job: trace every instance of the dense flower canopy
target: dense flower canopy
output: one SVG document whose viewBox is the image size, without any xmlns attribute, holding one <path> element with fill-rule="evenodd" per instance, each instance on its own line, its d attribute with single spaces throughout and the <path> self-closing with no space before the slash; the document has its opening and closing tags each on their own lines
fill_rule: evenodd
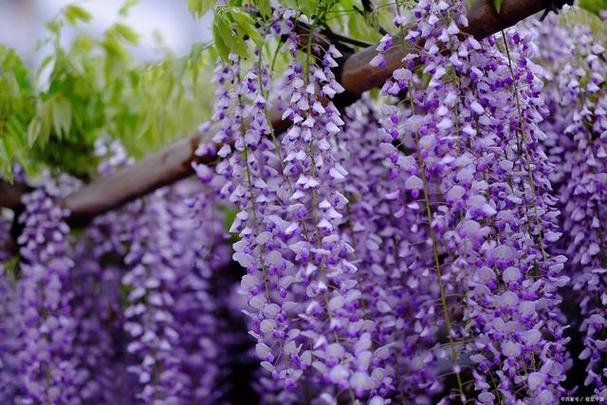
<svg viewBox="0 0 607 405">
<path fill-rule="evenodd" d="M 276 8 L 258 28 L 239 39 L 250 53 L 224 51 L 212 76 L 216 89 L 212 119 L 201 127 L 207 141 L 197 147 L 190 177 L 95 218 L 82 229 L 71 229 L 61 199 L 81 183 L 67 174 L 47 175 L 23 197 L 23 210 L 11 219 L 0 217 L 0 403 L 64 404 L 93 403 L 196 404 L 234 403 L 234 393 L 250 388 L 262 404 L 408 403 L 551 404 L 580 392 L 607 397 L 607 51 L 588 26 L 566 24 L 554 14 L 542 21 L 529 21 L 480 40 L 467 34 L 466 2 L 421 0 L 405 10 L 395 7 L 390 28 L 378 43 L 371 67 L 386 68 L 395 48 L 410 47 L 377 94 L 366 94 L 346 107 L 339 73 L 348 49 L 322 41 L 322 27 L 310 24 L 302 34 L 300 9 Z M 98 176 L 107 177 L 134 163 L 120 142 L 104 137 L 97 139 Z M 278 51 L 269 60 L 263 45 L 276 42 L 287 62 L 283 70 L 274 69 Z M 288 124 L 282 135 L 273 125 L 274 107 Z M 230 16 L 242 25 L 245 13 Z"/>
</svg>

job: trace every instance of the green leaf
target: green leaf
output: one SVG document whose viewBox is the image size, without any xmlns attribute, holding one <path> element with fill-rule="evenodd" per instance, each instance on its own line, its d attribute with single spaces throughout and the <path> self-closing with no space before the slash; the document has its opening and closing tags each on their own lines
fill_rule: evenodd
<svg viewBox="0 0 607 405">
<path fill-rule="evenodd" d="M 607 0 L 580 0 L 579 3 L 579 7 L 596 14 L 599 14 L 600 11 L 607 10 Z"/>
<path fill-rule="evenodd" d="M 136 45 L 139 41 L 139 35 L 133 30 L 128 26 L 122 23 L 117 23 L 113 25 L 113 28 L 118 35 L 128 42 Z"/>
<path fill-rule="evenodd" d="M 61 98 L 55 100 L 51 105 L 52 116 L 53 120 L 53 127 L 56 134 L 60 139 L 68 136 L 71 128 L 72 116 L 72 112 L 70 103 L 66 100 Z"/>
<path fill-rule="evenodd" d="M 13 162 L 17 161 L 26 167 L 28 155 L 28 148 L 26 144 L 28 124 L 35 113 L 35 100 L 33 94 L 33 87 L 29 78 L 29 72 L 13 49 L 0 45 L 0 170 L 3 176 L 8 179 L 12 178 L 11 172 Z"/>
<path fill-rule="evenodd" d="M 14 283 L 14 280 L 18 278 L 19 274 L 18 275 L 19 271 L 20 257 L 17 255 L 13 255 L 9 260 L 4 263 L 4 270 L 9 277 L 10 282 Z"/>
<path fill-rule="evenodd" d="M 86 22 L 90 21 L 92 19 L 92 15 L 87 11 L 83 8 L 77 5 L 71 4 L 65 8 L 64 13 L 65 17 L 70 24 L 75 26 L 79 21 Z"/>
<path fill-rule="evenodd" d="M 87 179 L 96 169 L 97 163 L 93 153 L 93 145 L 99 135 L 108 134 L 122 141 L 131 156 L 137 158 L 162 146 L 195 129 L 198 124 L 211 114 L 214 88 L 205 80 L 211 73 L 211 50 L 203 45 L 193 47 L 192 52 L 176 59 L 168 50 L 161 60 L 135 64 L 130 52 L 138 38 L 137 34 L 121 21 L 110 26 L 102 37 L 80 33 L 71 41 L 64 41 L 62 29 L 69 24 L 79 24 L 91 18 L 89 14 L 78 6 L 65 7 L 61 14 L 48 25 L 47 37 L 42 42 L 45 47 L 34 71 L 40 83 L 38 88 L 32 85 L 30 74 L 14 52 L 0 46 L 0 173 L 9 179 L 12 163 L 17 162 L 32 176 L 44 169 L 64 172 Z M 231 51 L 243 54 L 247 51 L 245 32 L 232 16 L 224 13 L 223 27 L 217 33 L 219 38 L 224 37 L 231 47 L 225 47 L 224 57 Z M 137 0 L 122 0 L 125 15 L 128 8 L 137 4 Z M 213 0 L 204 4 L 214 4 Z"/>
<path fill-rule="evenodd" d="M 188 0 L 188 8 L 191 14 L 196 17 L 200 17 L 207 13 L 215 4 L 217 2 L 213 0 Z"/>
<path fill-rule="evenodd" d="M 218 50 L 223 59 L 226 60 L 231 51 L 244 58 L 247 57 L 247 51 L 243 32 L 238 30 L 241 24 L 234 24 L 232 19 L 233 15 L 229 9 L 221 8 L 217 13 L 215 17 L 213 30 L 215 42 L 219 46 Z"/>
<path fill-rule="evenodd" d="M 216 63 L 218 58 L 220 57 L 218 49 L 217 50 L 216 46 L 212 46 L 208 48 L 208 52 L 211 60 Z M 216 43 L 215 45 L 217 45 Z"/>
<path fill-rule="evenodd" d="M 314 17 L 319 7 L 319 6 L 322 2 L 319 0 L 299 0 L 299 4 L 301 7 L 302 12 L 306 15 L 312 17 Z"/>
<path fill-rule="evenodd" d="M 56 21 L 50 21 L 45 24 L 45 25 L 47 29 L 51 32 L 55 34 L 59 34 L 60 33 L 62 24 L 60 22 Z"/>
<path fill-rule="evenodd" d="M 28 131 L 27 136 L 29 146 L 33 146 L 37 141 L 42 131 L 42 124 L 40 120 L 36 116 L 30 123 L 28 127 Z"/>
<path fill-rule="evenodd" d="M 122 17 L 126 17 L 131 8 L 135 7 L 139 2 L 139 0 L 125 0 L 123 4 L 119 10 L 119 15 Z"/>
<path fill-rule="evenodd" d="M 236 31 L 239 33 L 244 33 L 259 46 L 261 46 L 263 41 L 261 36 L 256 28 L 254 19 L 249 14 L 244 12 L 239 9 L 232 9 L 230 13 L 236 23 Z"/>
<path fill-rule="evenodd" d="M 497 12 L 499 14 L 501 10 L 501 5 L 502 7 L 503 0 L 493 0 L 493 2 L 495 9 Z"/>
<path fill-rule="evenodd" d="M 223 24 L 218 17 L 217 15 L 214 20 L 212 28 L 214 39 L 215 44 L 215 48 L 220 56 L 224 61 L 228 60 L 230 50 L 224 39 L 222 35 L 222 30 L 219 25 Z"/>
<path fill-rule="evenodd" d="M 254 0 L 253 3 L 262 16 L 263 17 L 267 19 L 267 18 L 271 17 L 272 13 L 272 10 L 271 5 L 269 0 Z"/>
</svg>

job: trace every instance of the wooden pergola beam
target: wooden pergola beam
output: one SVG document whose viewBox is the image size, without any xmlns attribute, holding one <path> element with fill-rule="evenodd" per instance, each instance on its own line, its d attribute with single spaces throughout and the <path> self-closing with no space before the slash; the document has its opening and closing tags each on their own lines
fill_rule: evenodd
<svg viewBox="0 0 607 405">
<path fill-rule="evenodd" d="M 18 207 L 21 203 L 21 196 L 29 190 L 25 187 L 20 185 L 12 185 L 4 181 L 0 180 L 0 206 L 5 208 L 14 209 Z"/>
<path fill-rule="evenodd" d="M 479 40 L 499 32 L 545 9 L 549 1 L 543 0 L 504 0 L 499 15 L 496 11 L 492 0 L 474 0 L 467 13 L 469 25 L 461 30 Z M 374 46 L 353 54 L 344 63 L 340 82 L 348 93 L 359 95 L 374 88 L 382 86 L 387 79 L 391 77 L 393 71 L 400 67 L 402 58 L 412 50 L 404 43 L 394 45 L 385 55 L 387 65 L 382 68 L 370 66 L 369 62 L 378 54 Z"/>
</svg>

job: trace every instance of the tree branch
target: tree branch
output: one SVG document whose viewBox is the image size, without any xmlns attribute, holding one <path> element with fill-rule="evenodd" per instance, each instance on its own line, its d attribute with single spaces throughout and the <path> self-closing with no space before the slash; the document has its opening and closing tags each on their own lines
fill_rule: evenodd
<svg viewBox="0 0 607 405">
<path fill-rule="evenodd" d="M 21 203 L 21 199 L 22 195 L 28 191 L 27 187 L 22 186 L 18 185 L 12 185 L 4 181 L 0 180 L 0 207 L 12 209 L 16 209 Z"/>
<path fill-rule="evenodd" d="M 412 44 L 408 44 L 403 41 L 394 46 L 385 54 L 386 66 L 382 68 L 370 66 L 369 62 L 377 55 L 374 47 L 370 47 L 360 52 L 354 54 L 345 61 L 340 79 L 342 86 L 354 96 L 359 96 L 364 92 L 376 87 L 381 87 L 386 80 L 390 78 L 393 71 L 401 66 L 401 59 L 412 50 Z M 475 0 L 469 9 L 467 14 L 469 25 L 461 30 L 480 40 L 514 25 L 518 22 L 542 10 L 547 6 L 545 0 L 505 0 L 502 5 L 500 13 L 497 13 L 492 0 Z"/>
<path fill-rule="evenodd" d="M 141 197 L 154 190 L 189 176 L 193 173 L 191 165 L 196 159 L 210 164 L 217 160 L 215 156 L 194 157 L 194 151 L 203 139 L 199 132 L 188 138 L 181 140 L 165 149 L 141 160 L 129 167 L 111 176 L 94 181 L 63 200 L 62 205 L 73 212 L 69 222 L 73 225 L 83 225 L 95 216 L 109 211 L 131 201 Z M 403 43 L 390 49 L 386 55 L 387 65 L 383 68 L 370 66 L 369 62 L 377 53 L 374 45 L 348 57 L 338 71 L 338 78 L 347 93 L 335 100 L 339 107 L 350 104 L 358 99 L 364 92 L 381 86 L 401 64 L 402 59 L 413 46 Z M 461 30 L 479 40 L 500 31 L 546 8 L 547 0 L 504 0 L 499 15 L 495 10 L 492 0 L 474 0 L 468 12 L 469 26 Z M 282 121 L 280 111 L 271 110 L 271 122 L 276 134 L 280 133 L 288 127 L 288 123 Z M 11 191 L 4 196 L 4 189 L 0 188 L 0 206 L 15 207 L 15 201 L 21 201 L 19 197 Z"/>
</svg>

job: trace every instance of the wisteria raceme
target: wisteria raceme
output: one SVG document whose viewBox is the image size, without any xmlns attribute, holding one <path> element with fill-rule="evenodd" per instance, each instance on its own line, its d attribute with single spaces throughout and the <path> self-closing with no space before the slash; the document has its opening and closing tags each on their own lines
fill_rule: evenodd
<svg viewBox="0 0 607 405">
<path fill-rule="evenodd" d="M 174 352 L 179 336 L 175 329 L 176 321 L 170 311 L 174 300 L 170 288 L 176 277 L 174 268 L 163 264 L 163 255 L 170 254 L 170 218 L 164 200 L 167 191 L 152 196 L 145 202 L 140 202 L 140 212 L 138 220 L 132 232 L 131 246 L 125 261 L 130 270 L 124 275 L 123 283 L 133 287 L 128 296 L 129 305 L 125 310 L 126 323 L 125 327 L 132 339 L 128 346 L 128 352 L 137 357 L 137 363 L 129 367 L 129 371 L 136 375 L 141 388 L 136 397 L 144 403 L 154 403 L 158 401 L 177 402 L 177 394 L 185 388 L 180 383 L 179 368 L 179 360 Z"/>
<path fill-rule="evenodd" d="M 420 266 L 419 273 L 438 281 L 439 298 L 422 312 L 427 317 L 438 317 L 446 328 L 448 342 L 444 351 L 440 346 L 424 359 L 435 364 L 437 358 L 448 358 L 458 381 L 458 391 L 462 391 L 457 344 L 454 340 L 462 334 L 452 322 L 446 296 L 456 296 L 461 289 L 461 281 L 470 271 L 465 243 L 453 237 L 459 235 L 453 232 L 459 221 L 464 219 L 465 212 L 460 212 L 463 207 L 457 205 L 466 192 L 465 186 L 472 197 L 476 194 L 475 171 L 470 168 L 472 162 L 463 145 L 458 132 L 457 112 L 459 97 L 453 73 L 446 71 L 450 64 L 446 56 L 440 55 L 439 46 L 443 48 L 458 31 L 456 24 L 464 21 L 445 21 L 450 4 L 442 2 L 433 7 L 427 2 L 421 2 L 412 12 L 418 29 L 410 30 L 405 40 L 420 41 L 423 45 L 424 53 L 417 55 L 412 54 L 410 60 L 404 62 L 405 67 L 396 70 L 393 75 L 394 80 L 388 81 L 382 90 L 385 95 L 399 96 L 405 89 L 408 93 L 403 100 L 406 107 L 404 112 L 390 105 L 384 108 L 385 149 L 396 170 L 405 174 L 395 181 L 396 196 L 409 199 L 406 207 L 417 216 L 417 224 L 426 224 L 432 257 L 431 261 L 415 263 Z M 420 80 L 411 72 L 415 57 L 421 57 L 424 64 L 424 70 L 431 78 L 428 87 L 415 91 Z M 441 260 L 443 240 L 450 241 L 449 249 L 458 253 L 458 257 Z M 401 155 L 392 143 L 399 143 L 411 149 L 411 153 Z M 486 214 L 484 199 L 479 199 L 476 208 L 481 217 Z M 446 193 L 445 199 L 451 206 L 442 203 L 441 193 Z M 402 22 L 396 18 L 395 25 L 400 28 Z M 385 51 L 380 44 L 377 51 Z"/>
<path fill-rule="evenodd" d="M 221 380 L 228 375 L 222 368 L 225 355 L 217 340 L 229 344 L 229 333 L 217 318 L 217 308 L 225 302 L 210 294 L 211 279 L 215 271 L 225 267 L 230 255 L 223 232 L 223 221 L 212 198 L 197 183 L 185 182 L 161 193 L 159 198 L 149 197 L 146 201 L 152 208 L 149 217 L 141 214 L 142 201 L 135 202 L 120 210 L 95 218 L 71 248 L 68 242 L 68 228 L 62 220 L 69 214 L 52 201 L 73 187 L 74 181 L 64 176 L 25 197 L 25 226 L 18 241 L 22 245 L 18 279 L 3 271 L 0 286 L 3 292 L 1 332 L 2 337 L 0 377 L 2 381 L 2 398 L 6 403 L 20 402 L 79 403 L 118 403 L 131 401 L 181 403 L 218 403 L 224 393 Z M 150 250 L 141 253 L 152 276 L 135 280 L 140 265 L 130 270 L 124 278 L 132 301 L 138 289 L 146 289 L 145 305 L 134 308 L 153 314 L 140 325 L 132 304 L 125 312 L 129 322 L 125 323 L 121 305 L 123 258 L 133 261 L 140 252 L 142 241 Z M 99 141 L 96 146 L 101 157 L 100 173 L 108 174 L 129 163 L 124 150 L 118 142 Z M 141 343 L 166 349 L 164 354 L 154 350 L 142 354 L 135 350 Z M 135 399 L 137 380 L 145 382 L 146 374 L 159 379 L 142 384 L 139 399 Z M 10 221 L 1 221 L 9 236 Z M 136 239 L 143 233 L 150 236 L 146 239 Z M 149 339 L 157 332 L 161 339 Z M 158 365 L 149 363 L 150 359 L 159 360 Z M 2 252 L 3 262 L 10 257 Z M 141 336 L 136 330 L 146 328 Z M 124 329 L 134 335 L 129 339 Z"/>
<path fill-rule="evenodd" d="M 534 403 L 553 403 L 563 391 L 560 386 L 566 364 L 562 319 L 553 308 L 561 301 L 556 289 L 566 284 L 568 277 L 560 275 L 565 257 L 548 255 L 547 245 L 559 238 L 556 228 L 557 211 L 546 174 L 552 169 L 537 141 L 544 136 L 537 124 L 542 120 L 541 81 L 534 76 L 534 65 L 529 61 L 528 44 L 517 33 L 504 35 L 503 54 L 494 36 L 480 43 L 471 37 L 460 39 L 458 25 L 465 26 L 466 21 L 458 5 L 442 1 L 434 4 L 422 0 L 412 11 L 417 29 L 409 29 L 406 39 L 422 44 L 423 51 L 412 54 L 384 87 L 385 94 L 396 96 L 407 90 L 405 117 L 401 118 L 397 109 L 386 108 L 386 146 L 397 166 L 410 175 L 400 187 L 425 206 L 435 258 L 436 275 L 444 284 L 441 289 L 445 323 L 451 334 L 449 345 L 455 373 L 460 373 L 459 351 L 466 353 L 477 364 L 472 371 L 479 402 L 524 400 Z M 449 301 L 445 295 L 468 290 L 462 302 L 466 327 L 460 330 L 449 318 Z M 394 140 L 413 147 L 414 154 L 398 158 L 392 144 Z M 427 85 L 420 87 L 419 79 L 411 69 L 419 63 L 423 63 L 423 71 L 430 79 Z M 455 340 L 460 337 L 472 342 L 462 346 Z M 552 340 L 542 340 L 546 332 L 552 336 Z M 447 54 L 439 51 L 449 47 Z"/>
<path fill-rule="evenodd" d="M 375 117 L 378 113 L 361 103 L 346 109 L 344 132 L 340 136 L 340 163 L 350 171 L 348 181 L 343 185 L 344 193 L 351 202 L 347 210 L 350 223 L 349 236 L 356 255 L 356 264 L 359 268 L 357 277 L 362 291 L 363 310 L 366 317 L 375 321 L 372 331 L 373 357 L 369 356 L 372 383 L 369 397 L 379 403 L 381 398 L 394 398 L 402 402 L 431 403 L 431 395 L 441 391 L 443 387 L 438 377 L 439 370 L 429 349 L 436 344 L 439 333 L 433 312 L 434 303 L 439 297 L 439 290 L 433 285 L 426 282 L 428 274 L 427 268 L 432 264 L 432 252 L 426 244 L 427 232 L 425 226 L 419 226 L 419 204 L 413 203 L 393 189 L 394 182 L 401 180 L 403 175 L 391 170 L 391 164 L 386 161 L 382 135 Z"/>
<path fill-rule="evenodd" d="M 296 63 L 288 70 L 284 85 L 288 88 L 279 102 L 289 106 L 282 115 L 294 122 L 283 138 L 285 172 L 293 189 L 287 209 L 290 223 L 284 233 L 300 234 L 300 241 L 291 241 L 288 246 L 295 254 L 294 262 L 298 269 L 294 280 L 304 285 L 306 303 L 303 326 L 304 343 L 312 347 L 312 367 L 340 389 L 348 391 L 352 402 L 355 397 L 365 397 L 373 386 L 369 367 L 372 346 L 370 330 L 373 321 L 361 317 L 361 293 L 357 275 L 358 269 L 353 263 L 354 249 L 344 237 L 342 226 L 348 200 L 340 191 L 349 174 L 335 154 L 344 122 L 335 106 L 330 102 L 323 106 L 314 89 L 320 88 L 320 97 L 331 98 L 344 89 L 335 81 L 331 68 L 337 66 L 334 59 L 342 56 L 332 45 L 324 54 L 313 45 L 313 53 L 321 61 L 319 66 L 308 64 L 308 69 Z M 323 393 L 332 396 L 336 393 Z"/>
<path fill-rule="evenodd" d="M 56 206 L 54 200 L 77 186 L 79 182 L 68 176 L 61 175 L 54 179 L 46 178 L 42 189 L 24 197 L 24 203 L 28 204 L 25 212 L 20 219 L 24 228 L 17 242 L 21 245 L 16 257 L 21 260 L 12 262 L 10 272 L 3 269 L 2 280 L 3 298 L 2 313 L 2 387 L 1 400 L 6 403 L 39 401 L 43 398 L 52 403 L 79 403 L 87 395 L 81 395 L 79 381 L 83 371 L 78 359 L 78 339 L 80 320 L 74 310 L 73 291 L 85 292 L 73 287 L 72 279 L 74 264 L 68 240 L 68 227 L 63 221 L 68 212 Z M 10 223 L 2 221 L 7 231 L 2 234 L 11 238 Z M 2 261 L 8 260 L 10 252 L 2 252 Z M 2 240 L 2 246 L 13 246 L 9 240 Z M 25 175 L 18 175 L 17 180 L 23 182 L 27 179 Z M 87 347 L 86 351 L 94 351 L 94 347 Z"/>
<path fill-rule="evenodd" d="M 124 398 L 126 384 L 129 380 L 123 365 L 125 361 L 122 355 L 123 351 L 116 339 L 123 335 L 120 302 L 120 281 L 123 270 L 121 266 L 113 264 L 101 265 L 105 261 L 110 261 L 108 257 L 90 253 L 98 246 L 104 243 L 98 239 L 83 237 L 74 248 L 72 256 L 76 263 L 69 281 L 73 292 L 72 311 L 76 324 L 75 336 L 73 344 L 73 358 L 76 363 L 77 373 L 74 379 L 74 384 L 78 389 L 78 397 L 82 402 L 113 403 L 120 402 L 118 398 Z"/>
<path fill-rule="evenodd" d="M 550 156 L 556 162 L 559 178 L 554 178 L 563 212 L 562 220 L 565 237 L 560 247 L 569 258 L 569 269 L 574 291 L 584 292 L 570 295 L 580 307 L 583 318 L 580 329 L 585 334 L 584 345 L 580 358 L 588 362 L 585 384 L 594 387 L 595 394 L 601 397 L 607 395 L 606 361 L 607 349 L 603 335 L 607 329 L 607 295 L 606 282 L 607 264 L 605 254 L 606 237 L 603 225 L 607 219 L 605 204 L 607 200 L 607 89 L 605 73 L 607 69 L 606 50 L 594 41 L 590 30 L 581 26 L 575 26 L 569 31 L 552 21 L 545 27 L 536 24 L 533 28 L 538 32 L 539 61 L 553 62 L 546 65 L 552 80 L 544 94 L 554 112 L 546 126 Z"/>
<path fill-rule="evenodd" d="M 18 282 L 17 291 L 19 313 L 17 358 L 18 370 L 18 385 L 17 401 L 27 403 L 72 403 L 76 397 L 74 382 L 77 370 L 74 362 L 72 348 L 76 327 L 71 306 L 72 297 L 67 287 L 69 274 L 74 267 L 74 262 L 68 254 L 68 246 L 67 235 L 70 229 L 64 221 L 68 213 L 53 202 L 53 198 L 43 188 L 26 195 L 22 198 L 26 208 L 20 218 L 24 228 L 18 239 L 21 262 L 20 266 L 21 276 Z"/>
<path fill-rule="evenodd" d="M 546 136 L 539 126 L 547 111 L 541 96 L 542 82 L 536 73 L 541 71 L 532 62 L 528 39 L 516 33 L 503 33 L 504 53 L 495 63 L 499 65 L 495 72 L 506 71 L 505 77 L 498 74 L 495 78 L 506 84 L 503 95 L 495 100 L 494 104 L 501 102 L 513 108 L 504 108 L 505 116 L 500 116 L 497 111 L 493 114 L 509 124 L 499 136 L 498 148 L 507 152 L 496 171 L 497 179 L 490 175 L 489 183 L 498 185 L 498 179 L 509 184 L 514 193 L 505 199 L 498 194 L 494 199 L 498 212 L 496 216 L 497 238 L 511 239 L 510 249 L 515 253 L 509 262 L 496 262 L 501 272 L 501 280 L 505 285 L 497 302 L 506 315 L 505 324 L 507 330 L 496 328 L 496 336 L 503 337 L 502 354 L 515 360 L 520 347 L 522 362 L 527 362 L 518 373 L 524 378 L 517 380 L 517 376 L 505 367 L 501 368 L 513 381 L 512 387 L 526 386 L 530 400 L 535 403 L 552 403 L 563 394 L 562 383 L 569 360 L 564 347 L 568 340 L 564 335 L 564 318 L 557 308 L 561 300 L 557 289 L 567 285 L 569 278 L 562 273 L 567 258 L 562 255 L 552 255 L 549 249 L 560 237 L 557 220 L 559 215 L 548 177 L 553 169 L 544 152 L 540 142 Z M 483 102 L 491 105 L 492 98 L 499 94 L 490 81 L 485 88 Z M 508 334 L 508 327 L 514 324 L 515 328 Z M 509 218 L 502 216 L 502 212 L 514 216 Z M 511 161 L 512 173 L 507 172 Z M 517 207 L 516 198 L 521 199 Z M 524 370 L 531 369 L 533 374 Z M 494 197 L 497 190 L 492 190 Z"/>
<path fill-rule="evenodd" d="M 371 345 L 370 324 L 359 316 L 360 295 L 355 274 L 357 270 L 351 261 L 353 250 L 343 237 L 340 228 L 347 199 L 334 186 L 343 182 L 347 173 L 334 156 L 332 146 L 344 122 L 332 102 L 323 105 L 315 89 L 320 89 L 320 95 L 329 99 L 342 90 L 331 71 L 341 54 L 332 46 L 322 51 L 310 37 L 308 46 L 312 52 L 302 64 L 297 50 L 300 40 L 293 31 L 292 12 L 277 12 L 278 20 L 272 25 L 273 35 L 282 34 L 288 37 L 285 45 L 295 62 L 285 72 L 277 105 L 283 110 L 283 117 L 293 122 L 279 145 L 271 140 L 266 111 L 267 67 L 260 63 L 243 73 L 236 57 L 218 71 L 220 107 L 215 117 L 221 117 L 227 105 L 233 108 L 232 115 L 224 120 L 224 128 L 215 138 L 216 142 L 234 141 L 233 149 L 226 143 L 217 153 L 226 159 L 219 164 L 217 172 L 228 180 L 224 189 L 231 201 L 242 208 L 230 230 L 240 232 L 241 240 L 234 245 L 234 257 L 249 273 L 243 277 L 242 290 L 250 296 L 247 312 L 251 318 L 253 336 L 258 340 L 256 350 L 264 368 L 283 383 L 286 390 L 292 390 L 308 381 L 318 387 L 330 383 L 313 394 L 331 401 L 343 389 L 351 400 L 366 395 L 371 387 L 371 380 L 366 367 L 360 367 L 359 356 L 369 357 Z M 313 57 L 320 61 L 317 67 L 308 60 Z M 245 130 L 243 122 L 250 122 Z"/>
<path fill-rule="evenodd" d="M 121 239 L 128 230 L 130 213 L 128 207 L 95 218 L 74 245 L 70 253 L 75 262 L 69 281 L 69 287 L 73 295 L 72 304 L 76 327 L 73 358 L 77 363 L 77 373 L 74 383 L 78 387 L 79 397 L 83 402 L 110 403 L 118 403 L 126 398 L 133 399 L 132 378 L 126 372 L 124 319 L 120 302 L 120 284 L 124 267 L 120 261 L 126 252 Z M 109 175 L 129 163 L 125 150 L 119 142 L 106 139 L 99 139 L 96 144 L 96 153 L 101 159 L 98 170 L 101 175 Z"/>
<path fill-rule="evenodd" d="M 208 189 L 201 189 L 188 183 L 180 185 L 182 189 L 177 191 L 177 200 L 183 200 L 185 204 L 176 204 L 173 208 L 176 230 L 180 235 L 173 234 L 174 240 L 182 240 L 182 246 L 192 246 L 194 265 L 192 271 L 182 271 L 178 273 L 175 289 L 175 315 L 179 323 L 177 330 L 180 336 L 178 352 L 182 358 L 181 369 L 187 380 L 190 396 L 181 400 L 197 403 L 217 403 L 223 398 L 225 381 L 228 376 L 226 368 L 227 364 L 226 358 L 231 339 L 230 332 L 226 330 L 225 321 L 219 317 L 219 312 L 225 302 L 216 290 L 220 284 L 217 283 L 218 273 L 227 271 L 231 251 L 226 243 L 226 235 L 223 228 L 223 219 L 217 215 L 216 200 Z M 186 256 L 187 250 L 185 249 L 177 255 Z M 193 187 L 194 195 L 189 197 Z"/>
<path fill-rule="evenodd" d="M 0 400 L 4 403 L 9 403 L 14 402 L 16 395 L 17 383 L 15 380 L 17 366 L 14 354 L 14 349 L 17 343 L 17 337 L 16 335 L 17 325 L 15 321 L 16 317 L 15 299 L 14 288 L 7 270 L 5 269 L 4 264 L 0 264 L 0 291 L 3 301 L 0 307 L 0 343 Z"/>
<path fill-rule="evenodd" d="M 11 221 L 1 216 L 0 217 L 0 297 L 2 297 L 0 304 L 0 402 L 5 403 L 15 402 L 17 383 L 15 380 L 16 366 L 15 347 L 17 343 L 17 335 L 18 325 L 16 322 L 16 314 L 17 314 L 15 290 L 14 286 L 15 282 L 15 278 L 8 267 L 11 254 L 8 250 L 8 246 L 10 235 Z"/>
<path fill-rule="evenodd" d="M 221 375 L 222 353 L 215 335 L 218 329 L 218 322 L 215 315 L 217 305 L 209 293 L 209 280 L 214 270 L 226 260 L 226 251 L 222 249 L 221 220 L 213 214 L 214 206 L 205 200 L 206 195 L 196 195 L 197 189 L 192 190 L 192 184 L 179 184 L 169 189 L 161 190 L 141 202 L 139 219 L 132 231 L 131 247 L 125 261 L 130 268 L 122 280 L 131 290 L 128 295 L 129 306 L 125 310 L 126 321 L 125 326 L 132 339 L 127 348 L 138 360 L 128 370 L 136 375 L 141 389 L 137 396 L 143 403 L 216 403 L 220 398 L 219 379 Z M 193 207 L 187 206 L 185 201 L 194 195 Z"/>
</svg>

